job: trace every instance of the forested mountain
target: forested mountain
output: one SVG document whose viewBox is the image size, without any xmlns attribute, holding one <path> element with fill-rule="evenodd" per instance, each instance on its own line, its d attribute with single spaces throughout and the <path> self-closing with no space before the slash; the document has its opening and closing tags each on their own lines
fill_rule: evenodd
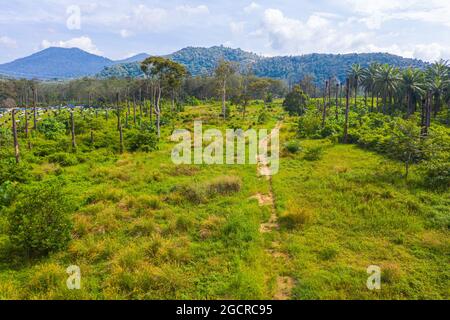
<svg viewBox="0 0 450 320">
<path fill-rule="evenodd" d="M 346 73 L 352 64 L 359 63 L 363 68 L 373 62 L 385 63 L 402 68 L 410 66 L 424 68 L 427 64 L 419 60 L 405 58 L 385 53 L 349 54 L 340 55 L 328 54 L 311 54 L 299 56 L 271 57 L 264 57 L 238 49 L 233 49 L 222 46 L 215 46 L 210 48 L 188 47 L 166 56 L 176 62 L 185 65 L 192 76 L 203 75 L 211 75 L 221 59 L 236 62 L 243 71 L 251 67 L 254 74 L 261 77 L 267 77 L 286 80 L 291 83 L 297 81 L 308 75 L 313 76 L 317 84 L 322 84 L 329 76 L 335 76 L 343 81 Z M 96 76 L 100 78 L 110 78 L 141 77 L 140 62 L 150 55 L 144 53 L 119 61 L 115 61 L 99 56 L 91 54 L 76 48 L 49 48 L 32 55 L 12 62 L 0 65 L 0 75 L 18 78 L 35 78 L 44 80 L 57 79 L 69 79 L 90 76 Z"/>
<path fill-rule="evenodd" d="M 0 74 L 18 78 L 34 78 L 46 80 L 51 79 L 64 79 L 75 78 L 93 75 L 99 72 L 106 66 L 114 64 L 112 60 L 100 56 L 94 55 L 77 48 L 60 48 L 52 47 L 36 53 L 24 58 L 18 59 L 9 63 L 0 65 Z"/>
<path fill-rule="evenodd" d="M 342 54 L 311 54 L 299 56 L 271 57 L 263 57 L 237 49 L 232 49 L 221 46 L 220 47 L 204 48 L 200 48 L 188 47 L 166 57 L 186 66 L 191 75 L 211 75 L 220 59 L 237 62 L 243 69 L 250 67 L 255 75 L 262 77 L 267 77 L 286 80 L 294 82 L 300 80 L 306 75 L 312 75 L 317 83 L 323 83 L 330 75 L 335 76 L 343 82 L 351 65 L 357 63 L 364 67 L 368 66 L 372 62 L 386 63 L 398 67 L 404 68 L 409 66 L 423 68 L 428 65 L 422 61 L 414 59 L 410 59 L 386 53 Z M 102 78 L 115 77 L 139 77 L 143 75 L 137 62 L 133 63 L 122 64 L 106 67 L 98 76 Z"/>
</svg>

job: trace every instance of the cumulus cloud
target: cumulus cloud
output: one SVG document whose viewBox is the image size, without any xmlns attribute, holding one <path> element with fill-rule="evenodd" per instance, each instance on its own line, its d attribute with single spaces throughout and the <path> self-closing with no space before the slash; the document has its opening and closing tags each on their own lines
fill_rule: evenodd
<svg viewBox="0 0 450 320">
<path fill-rule="evenodd" d="M 99 55 L 103 54 L 102 53 L 95 45 L 90 38 L 86 36 L 81 36 L 83 37 L 73 38 L 72 39 L 65 41 L 53 41 L 43 40 L 41 43 L 41 48 L 43 49 L 51 47 L 72 48 L 78 48 L 93 54 Z"/>
<path fill-rule="evenodd" d="M 413 57 L 416 58 L 431 62 L 434 61 L 441 59 L 445 59 L 446 57 L 450 57 L 450 46 L 444 46 L 440 44 L 436 43 L 432 43 L 428 44 L 420 44 L 415 46 L 413 53 Z"/>
<path fill-rule="evenodd" d="M 358 33 L 345 33 L 340 30 L 336 30 L 337 23 L 319 14 L 313 14 L 304 21 L 287 17 L 279 9 L 266 9 L 263 15 L 262 22 L 262 29 L 252 34 L 267 34 L 270 48 L 280 53 L 295 54 L 299 54 L 315 52 L 349 52 L 358 49 L 366 44 L 366 40 L 370 35 L 362 32 Z"/>
<path fill-rule="evenodd" d="M 255 2 L 253 2 L 244 8 L 244 12 L 249 13 L 259 10 L 261 7 L 260 5 Z"/>
<path fill-rule="evenodd" d="M 379 29 L 384 22 L 391 20 L 412 20 L 430 23 L 440 24 L 450 28 L 450 2 L 439 0 L 429 0 L 425 2 L 421 0 L 411 0 L 407 1 L 395 0 L 368 0 L 364 1 L 356 0 L 344 0 L 344 5 L 360 17 L 359 21 L 366 24 L 369 29 Z"/>
<path fill-rule="evenodd" d="M 207 14 L 209 13 L 209 9 L 206 5 L 192 6 L 187 5 L 184 5 L 176 7 L 176 11 L 193 15 L 202 14 Z"/>
<path fill-rule="evenodd" d="M 0 36 L 0 45 L 5 47 L 8 48 L 16 48 L 17 46 L 17 41 L 9 37 L 5 36 Z"/>
</svg>

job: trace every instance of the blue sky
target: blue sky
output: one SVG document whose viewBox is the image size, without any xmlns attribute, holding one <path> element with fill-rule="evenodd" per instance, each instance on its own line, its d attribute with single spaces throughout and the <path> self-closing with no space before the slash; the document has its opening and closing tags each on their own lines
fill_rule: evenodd
<svg viewBox="0 0 450 320">
<path fill-rule="evenodd" d="M 441 58 L 450 59 L 450 0 L 313 0 L 241 1 L 229 0 L 191 1 L 167 0 L 163 1 L 125 0 L 14 0 L 0 3 L 0 63 L 28 55 L 50 46 L 75 47 L 114 59 L 120 59 L 142 52 L 153 54 L 167 54 L 187 46 L 203 46 L 224 45 L 270 56 L 277 55 L 297 55 L 315 52 L 323 53 L 386 52 L 431 61 Z"/>
</svg>

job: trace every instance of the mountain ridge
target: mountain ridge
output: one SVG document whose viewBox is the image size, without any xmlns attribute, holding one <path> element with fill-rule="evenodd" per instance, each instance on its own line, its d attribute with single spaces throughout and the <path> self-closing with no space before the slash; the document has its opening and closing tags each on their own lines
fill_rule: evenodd
<svg viewBox="0 0 450 320">
<path fill-rule="evenodd" d="M 429 64 L 420 60 L 401 57 L 387 53 L 320 54 L 316 53 L 294 56 L 284 56 L 266 57 L 239 49 L 235 49 L 222 46 L 215 46 L 207 48 L 190 46 L 164 56 L 184 65 L 192 76 L 205 75 L 211 75 L 220 59 L 236 62 L 242 70 L 250 68 L 256 76 L 274 78 L 294 82 L 299 80 L 308 74 L 314 77 L 316 83 L 321 83 L 331 76 L 336 76 L 339 80 L 343 81 L 350 66 L 355 63 L 365 66 L 373 62 L 388 63 L 401 68 L 411 67 L 424 68 Z M 98 55 L 94 55 L 77 48 L 59 48 L 51 47 L 23 58 L 18 59 L 8 63 L 0 65 L 0 74 L 7 77 L 49 80 L 57 79 L 62 80 L 85 77 L 109 78 L 142 77 L 143 75 L 140 69 L 140 62 L 151 55 L 143 53 L 121 60 L 115 61 Z"/>
</svg>

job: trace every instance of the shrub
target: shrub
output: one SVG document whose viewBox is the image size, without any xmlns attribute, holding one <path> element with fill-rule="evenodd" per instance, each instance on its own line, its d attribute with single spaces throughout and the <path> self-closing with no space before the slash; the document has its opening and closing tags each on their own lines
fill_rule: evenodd
<svg viewBox="0 0 450 320">
<path fill-rule="evenodd" d="M 57 119 L 53 118 L 46 118 L 40 123 L 38 128 L 40 132 L 44 134 L 45 138 L 51 140 L 55 140 L 59 137 L 65 135 L 66 129 L 66 127 L 64 123 L 58 121 Z"/>
<path fill-rule="evenodd" d="M 72 211 L 72 206 L 61 190 L 62 185 L 58 182 L 47 182 L 30 185 L 24 188 L 8 211 L 7 215 L 9 227 L 8 232 L 13 245 L 27 252 L 28 256 L 41 256 L 65 248 L 71 238 L 70 233 L 72 229 L 72 225 L 67 214 Z"/>
<path fill-rule="evenodd" d="M 428 161 L 430 162 L 425 162 L 422 168 L 423 173 L 424 177 L 424 182 L 427 187 L 434 189 L 446 189 L 450 187 L 450 163 L 447 161 Z"/>
<path fill-rule="evenodd" d="M 127 149 L 132 152 L 139 151 L 148 152 L 156 150 L 158 141 L 157 135 L 151 130 L 134 130 L 129 132 L 126 139 L 127 141 Z"/>
<path fill-rule="evenodd" d="M 305 151 L 304 159 L 308 161 L 316 161 L 321 159 L 323 155 L 323 148 L 321 147 L 313 147 L 308 149 L 307 149 L 306 153 Z"/>
<path fill-rule="evenodd" d="M 312 211 L 306 208 L 301 208 L 296 204 L 290 204 L 288 210 L 279 218 L 280 225 L 288 229 L 295 229 L 299 228 L 312 221 L 313 217 Z"/>
<path fill-rule="evenodd" d="M 301 147 L 299 142 L 297 140 L 294 140 L 287 142 L 284 146 L 286 150 L 290 153 L 295 154 L 301 151 Z"/>
<path fill-rule="evenodd" d="M 242 183 L 240 179 L 238 177 L 230 176 L 223 176 L 225 177 L 221 177 L 217 178 L 207 185 L 207 190 L 209 195 L 219 194 L 222 195 L 226 195 L 234 193 L 240 191 Z"/>
<path fill-rule="evenodd" d="M 30 167 L 23 162 L 16 164 L 15 158 L 8 158 L 0 160 L 0 185 L 7 181 L 16 182 L 27 182 L 31 178 L 30 173 Z"/>
<path fill-rule="evenodd" d="M 47 161 L 51 163 L 60 164 L 58 165 L 65 166 L 72 166 L 78 164 L 78 158 L 73 154 L 62 152 L 58 152 L 47 157 Z"/>
</svg>

